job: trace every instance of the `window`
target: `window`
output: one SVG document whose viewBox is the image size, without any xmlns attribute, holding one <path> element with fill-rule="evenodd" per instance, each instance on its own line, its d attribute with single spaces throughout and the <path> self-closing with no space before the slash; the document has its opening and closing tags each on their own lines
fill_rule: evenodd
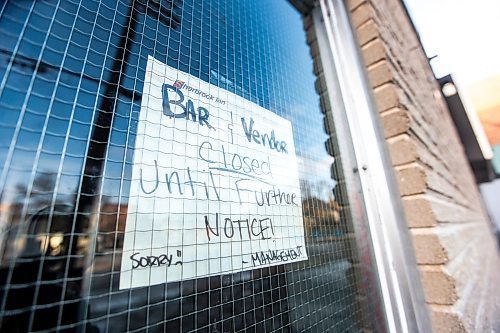
<svg viewBox="0 0 500 333">
<path fill-rule="evenodd" d="M 342 174 L 341 158 L 335 148 L 334 138 L 325 133 L 324 117 L 315 85 L 313 65 L 299 13 L 286 1 L 189 1 L 185 0 L 137 1 L 48 1 L 7 1 L 0 10 L 0 107 L 0 118 L 1 264 L 0 268 L 2 329 L 7 331 L 16 327 L 20 331 L 70 331 L 78 328 L 88 332 L 113 331 L 189 331 L 212 332 L 255 331 L 358 331 L 364 328 L 382 331 L 383 324 L 370 317 L 379 305 L 378 291 L 359 268 L 361 261 L 370 266 L 369 250 L 360 251 Z M 151 58 L 177 71 L 234 95 L 291 124 L 300 189 L 303 235 L 308 257 L 296 262 L 137 287 L 120 289 L 122 253 L 125 245 L 125 232 L 133 214 L 128 214 L 135 156 L 138 152 L 139 125 L 145 99 L 143 92 L 148 73 L 146 67 Z M 167 145 L 157 147 L 160 152 L 168 154 L 171 148 Z"/>
</svg>

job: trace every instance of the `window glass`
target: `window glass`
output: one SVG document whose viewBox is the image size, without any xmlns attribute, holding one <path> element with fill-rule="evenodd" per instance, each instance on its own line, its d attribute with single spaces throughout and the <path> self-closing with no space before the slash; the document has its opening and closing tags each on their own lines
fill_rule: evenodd
<svg viewBox="0 0 500 333">
<path fill-rule="evenodd" d="M 329 137 L 324 128 L 324 116 L 315 87 L 313 65 L 299 13 L 286 1 L 163 0 L 159 1 L 136 0 L 48 1 L 7 1 L 0 4 L 0 197 L 1 258 L 0 267 L 2 331 L 73 331 L 77 328 L 89 332 L 148 331 L 152 332 L 317 331 L 352 332 L 364 329 L 379 330 L 384 325 L 372 322 L 366 314 L 378 305 L 378 291 L 364 288 L 344 180 L 335 175 L 341 174 L 340 158 L 327 143 Z M 303 229 L 308 259 L 291 263 L 134 288 L 119 289 L 122 257 L 132 182 L 132 175 L 141 115 L 148 57 L 251 102 L 291 123 L 299 178 Z M 157 148 L 168 153 L 167 146 Z"/>
</svg>

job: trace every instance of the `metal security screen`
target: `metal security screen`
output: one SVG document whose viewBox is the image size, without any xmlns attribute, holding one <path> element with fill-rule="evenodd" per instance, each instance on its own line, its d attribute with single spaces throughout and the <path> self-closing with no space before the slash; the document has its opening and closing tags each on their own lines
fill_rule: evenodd
<svg viewBox="0 0 500 333">
<path fill-rule="evenodd" d="M 365 222 L 353 220 L 335 136 L 324 130 L 334 125 L 324 120 L 327 110 L 315 88 L 316 77 L 300 14 L 286 1 L 103 0 L 99 1 L 55 0 L 31 1 L 0 1 L 0 252 L 0 310 L 2 331 L 89 332 L 176 332 L 297 331 L 332 332 L 384 331 L 384 325 L 367 236 L 358 229 Z"/>
</svg>

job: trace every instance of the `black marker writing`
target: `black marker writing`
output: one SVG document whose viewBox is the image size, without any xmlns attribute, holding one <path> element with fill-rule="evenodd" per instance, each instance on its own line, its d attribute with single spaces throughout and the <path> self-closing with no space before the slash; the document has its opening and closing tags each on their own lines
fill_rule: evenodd
<svg viewBox="0 0 500 333">
<path fill-rule="evenodd" d="M 301 251 L 302 246 L 298 246 L 294 248 L 279 250 L 271 250 L 255 252 L 251 257 L 252 263 L 254 267 L 257 266 L 275 263 L 278 262 L 287 262 L 299 258 L 302 254 L 302 249 Z"/>
<path fill-rule="evenodd" d="M 142 268 L 149 267 L 166 265 L 168 268 L 172 265 L 181 265 L 183 264 L 182 260 L 173 261 L 174 259 L 172 254 L 168 255 L 166 254 L 162 254 L 158 256 L 148 255 L 150 256 L 138 256 L 141 254 L 138 252 L 130 256 L 130 258 L 132 261 L 132 269 Z M 181 258 L 182 252 L 178 250 L 176 254 L 178 258 Z"/>
<path fill-rule="evenodd" d="M 233 220 L 230 218 L 224 218 L 224 223 L 220 223 L 219 213 L 215 213 L 215 222 L 209 219 L 209 216 L 205 215 L 204 218 L 205 230 L 209 241 L 216 237 L 224 236 L 227 238 L 232 239 L 235 235 L 239 235 L 239 239 L 243 240 L 260 239 L 264 240 L 266 239 L 270 239 L 275 235 L 273 224 L 271 218 L 265 218 L 241 219 Z M 222 230 L 223 234 L 220 234 Z"/>
</svg>

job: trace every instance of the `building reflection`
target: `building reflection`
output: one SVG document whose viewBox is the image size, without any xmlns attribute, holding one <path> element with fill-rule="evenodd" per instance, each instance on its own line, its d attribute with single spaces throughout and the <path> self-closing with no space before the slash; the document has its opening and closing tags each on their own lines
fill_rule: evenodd
<svg viewBox="0 0 500 333">
<path fill-rule="evenodd" d="M 47 196 L 41 195 L 33 198 L 35 211 L 28 214 L 26 223 L 20 223 L 8 230 L 0 276 L 3 285 L 11 272 L 8 296 L 6 310 L 12 314 L 4 317 L 2 330 L 24 332 L 31 325 L 32 329 L 40 330 L 77 323 L 83 312 L 90 318 L 107 318 L 88 325 L 88 331 L 104 331 L 110 326 L 118 332 L 141 327 L 147 314 L 149 321 L 163 322 L 158 331 L 165 329 L 176 331 L 208 326 L 220 331 L 233 331 L 245 329 L 246 325 L 261 323 L 266 330 L 274 330 L 290 325 L 290 319 L 302 315 L 301 311 L 310 311 L 311 304 L 317 303 L 319 314 L 329 308 L 324 304 L 327 299 L 305 298 L 308 290 L 297 291 L 307 287 L 302 283 L 314 284 L 319 277 L 318 286 L 326 291 L 324 277 L 333 274 L 330 292 L 353 287 L 347 276 L 350 265 L 348 251 L 343 251 L 345 238 L 341 237 L 340 206 L 334 200 L 326 201 L 310 196 L 302 201 L 309 254 L 312 264 L 307 270 L 295 270 L 303 264 L 284 265 L 227 275 L 204 278 L 124 291 L 117 291 L 121 261 L 120 252 L 122 248 L 128 205 L 104 199 L 99 209 L 98 225 L 91 264 L 86 268 L 85 253 L 91 246 L 92 238 L 89 234 L 73 235 L 74 218 L 73 207 L 59 203 L 51 206 Z M 20 202 L 9 207 L 3 206 L 1 211 L 10 215 L 12 221 L 19 220 L 24 205 Z M 91 272 L 90 291 L 87 302 L 81 298 L 84 271 Z M 50 177 L 36 182 L 40 187 L 34 190 L 38 193 L 48 193 L 46 185 L 54 181 Z M 349 304 L 340 302 L 338 306 L 339 316 L 349 310 Z M 141 304 L 164 304 L 159 306 L 138 311 L 133 309 L 141 308 Z M 70 255 L 71 242 L 77 242 L 78 253 Z M 281 314 L 278 322 L 274 317 L 275 312 Z M 25 198 L 20 187 L 19 199 Z M 122 316 L 105 316 L 122 312 Z M 32 303 L 39 306 L 32 312 Z M 81 277 L 68 280 L 68 276 Z M 12 258 L 17 258 L 12 268 Z"/>
<path fill-rule="evenodd" d="M 58 32 L 64 38 L 50 38 L 46 43 L 53 50 L 66 50 L 64 54 L 42 50 L 44 33 L 32 33 L 34 44 L 22 43 L 16 54 L 9 45 L 0 45 L 1 71 L 11 59 L 15 60 L 0 102 L 5 111 L 0 115 L 1 125 L 8 130 L 0 132 L 0 140 L 14 144 L 0 151 L 2 162 L 11 153 L 1 194 L 0 223 L 2 227 L 0 272 L 1 332 L 24 332 L 29 330 L 107 332 L 141 331 L 146 327 L 152 332 L 201 330 L 211 332 L 300 330 L 335 324 L 340 331 L 356 330 L 361 327 L 355 315 L 358 305 L 352 270 L 355 259 L 345 208 L 330 194 L 334 183 L 329 177 L 332 159 L 324 149 L 323 116 L 320 111 L 310 112 L 318 103 L 307 45 L 288 38 L 291 26 L 298 34 L 302 32 L 301 18 L 285 3 L 208 1 L 201 10 L 201 3 L 185 1 L 85 1 L 81 13 L 72 2 L 61 2 L 65 14 L 58 23 L 78 25 L 79 32 L 73 35 L 61 25 Z M 304 181 L 302 205 L 309 261 L 211 277 L 127 290 L 118 290 L 122 249 L 128 207 L 127 200 L 136 127 L 142 95 L 145 61 L 148 55 L 162 58 L 169 65 L 253 101 L 291 121 L 295 135 L 297 153 L 311 164 L 325 165 L 317 174 L 305 167 L 300 173 L 307 181 L 314 182 L 321 178 L 316 192 Z M 33 2 L 40 15 L 27 25 L 45 25 L 44 17 L 55 17 L 56 9 L 50 1 Z M 10 1 L 5 8 L 6 15 L 28 19 L 29 7 Z M 19 139 L 12 140 L 22 109 L 26 107 Z M 284 59 L 295 59 L 295 66 L 283 66 Z M 256 24 L 255 19 L 268 16 L 267 24 Z M 33 77 L 34 82 L 31 96 L 27 93 Z M 273 19 L 277 17 L 293 24 L 283 24 Z M 270 47 L 268 39 L 280 45 Z M 95 20 L 95 36 L 90 29 Z M 304 75 L 303 68 L 309 68 L 309 75 Z"/>
<path fill-rule="evenodd" d="M 26 188 L 20 184 L 17 188 L 17 200 L 12 204 L 2 206 L 2 217 L 13 221 L 4 232 L 3 243 L 3 253 L 0 269 L 0 282 L 2 286 L 0 298 L 4 303 L 5 313 L 2 320 L 1 331 L 12 332 L 25 332 L 29 330 L 40 330 L 49 329 L 58 326 L 78 322 L 81 304 L 80 288 L 85 264 L 84 260 L 88 244 L 88 236 L 83 234 L 78 235 L 72 234 L 73 219 L 72 206 L 58 202 L 52 205 L 52 190 L 56 175 L 46 174 L 35 179 L 30 203 L 25 203 Z M 76 252 L 69 254 L 74 242 Z M 22 211 L 27 205 L 30 211 Z"/>
</svg>

